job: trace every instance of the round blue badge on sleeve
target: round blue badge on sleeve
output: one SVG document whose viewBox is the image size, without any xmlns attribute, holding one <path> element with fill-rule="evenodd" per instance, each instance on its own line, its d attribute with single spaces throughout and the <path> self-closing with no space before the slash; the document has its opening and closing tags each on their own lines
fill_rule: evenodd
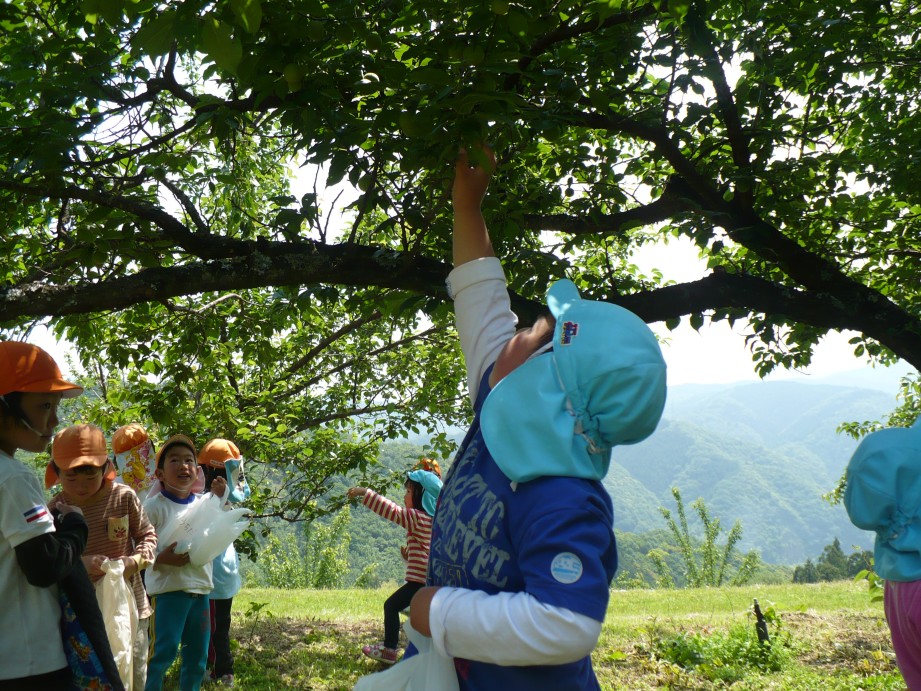
<svg viewBox="0 0 921 691">
<path fill-rule="evenodd" d="M 564 584 L 570 584 L 574 583 L 580 579 L 583 572 L 583 566 L 579 557 L 572 553 L 566 551 L 555 556 L 551 564 L 551 573 L 555 580 Z"/>
</svg>

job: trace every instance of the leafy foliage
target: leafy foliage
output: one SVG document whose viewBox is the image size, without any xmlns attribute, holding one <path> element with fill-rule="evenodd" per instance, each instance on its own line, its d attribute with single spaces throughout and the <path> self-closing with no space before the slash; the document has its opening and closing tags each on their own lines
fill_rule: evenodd
<svg viewBox="0 0 921 691">
<path fill-rule="evenodd" d="M 270 535 L 266 545 L 260 552 L 257 569 L 251 571 L 247 579 L 254 586 L 278 588 L 342 588 L 345 584 L 345 577 L 348 572 L 347 554 L 350 541 L 350 513 L 347 506 L 330 523 L 312 522 L 307 525 L 303 541 L 299 541 L 293 534 Z"/>
<path fill-rule="evenodd" d="M 759 640 L 753 624 L 736 622 L 725 631 L 685 631 L 656 638 L 654 642 L 655 654 L 660 659 L 693 671 L 709 681 L 731 684 L 744 678 L 749 669 L 764 673 L 779 672 L 792 661 L 792 638 L 783 627 L 781 618 L 771 606 L 764 611 L 764 617 L 773 630 L 772 637 L 773 643 L 764 643 Z"/>
<path fill-rule="evenodd" d="M 793 570 L 793 583 L 813 583 L 846 579 L 853 579 L 860 580 L 865 578 L 868 570 L 872 570 L 873 558 L 873 551 L 856 549 L 849 555 L 845 555 L 839 540 L 835 538 L 833 542 L 825 547 L 814 564 L 811 558 Z"/>
<path fill-rule="evenodd" d="M 258 511 L 306 519 L 337 508 L 316 503 L 334 473 L 370 468 L 376 444 L 413 430 L 431 431 L 447 453 L 444 426 L 465 418 L 460 371 L 443 285 L 451 243 L 446 181 L 458 145 L 491 138 L 503 159 L 486 210 L 497 249 L 507 262 L 517 312 L 529 320 L 549 279 L 568 274 L 589 296 L 621 303 L 647 320 L 702 327 L 711 320 L 747 321 L 756 371 L 809 364 L 816 341 L 829 329 L 855 330 L 855 352 L 886 361 L 898 357 L 920 366 L 918 134 L 919 10 L 915 3 L 836 0 L 785 3 L 544 0 L 529 3 L 354 0 L 11 0 L 0 5 L 0 325 L 3 337 L 22 337 L 40 319 L 74 342 L 100 397 L 91 412 L 108 426 L 138 418 L 163 434 L 178 430 L 235 439 L 249 459 L 287 468 L 283 495 L 256 497 Z M 691 238 L 713 273 L 677 286 L 659 271 L 639 275 L 631 250 L 673 237 Z"/>
</svg>

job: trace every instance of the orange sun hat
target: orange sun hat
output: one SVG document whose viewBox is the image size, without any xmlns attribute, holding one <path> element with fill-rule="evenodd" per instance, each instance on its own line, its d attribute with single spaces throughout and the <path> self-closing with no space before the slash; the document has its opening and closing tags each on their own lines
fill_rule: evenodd
<svg viewBox="0 0 921 691">
<path fill-rule="evenodd" d="M 209 441 L 202 447 L 198 457 L 198 461 L 200 465 L 218 468 L 224 468 L 227 460 L 240 460 L 242 456 L 239 449 L 235 443 L 225 439 L 217 438 Z"/>
<path fill-rule="evenodd" d="M 131 423 L 121 427 L 113 434 L 112 441 L 112 446 L 113 452 L 117 454 L 122 453 L 134 448 L 147 441 L 150 441 L 149 435 L 144 427 L 138 423 Z"/>
<path fill-rule="evenodd" d="M 56 434 L 52 443 L 51 455 L 53 460 L 46 466 L 45 479 L 45 487 L 49 488 L 57 484 L 59 471 L 69 470 L 84 466 L 104 467 L 108 460 L 106 440 L 103 431 L 94 425 L 86 424 L 69 426 Z M 106 473 L 104 479 L 108 481 L 114 480 L 116 473 L 113 465 Z"/>
<path fill-rule="evenodd" d="M 83 387 L 65 380 L 55 360 L 45 351 L 39 347 L 28 343 L 16 341 L 0 341 L 0 396 L 15 392 L 38 393 L 61 393 L 65 399 L 79 396 L 83 391 Z"/>
</svg>

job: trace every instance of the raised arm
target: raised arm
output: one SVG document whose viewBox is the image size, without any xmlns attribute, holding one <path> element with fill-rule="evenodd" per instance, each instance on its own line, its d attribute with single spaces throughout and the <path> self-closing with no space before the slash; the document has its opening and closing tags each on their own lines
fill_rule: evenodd
<svg viewBox="0 0 921 691">
<path fill-rule="evenodd" d="M 481 151 L 485 158 L 485 166 L 481 160 L 479 165 L 472 164 L 467 150 L 461 149 L 456 163 L 452 194 L 454 217 L 453 250 L 453 263 L 455 267 L 476 259 L 495 256 L 484 218 L 481 211 L 481 205 L 495 167 L 495 156 L 492 150 L 484 146 Z"/>
</svg>

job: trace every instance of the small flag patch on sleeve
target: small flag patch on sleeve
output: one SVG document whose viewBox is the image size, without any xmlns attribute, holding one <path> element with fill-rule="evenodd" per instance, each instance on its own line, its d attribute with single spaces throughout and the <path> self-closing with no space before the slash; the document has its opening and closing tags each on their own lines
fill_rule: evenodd
<svg viewBox="0 0 921 691">
<path fill-rule="evenodd" d="M 43 505 L 35 505 L 27 511 L 23 513 L 23 515 L 27 523 L 33 523 L 48 516 L 47 508 Z"/>
</svg>

